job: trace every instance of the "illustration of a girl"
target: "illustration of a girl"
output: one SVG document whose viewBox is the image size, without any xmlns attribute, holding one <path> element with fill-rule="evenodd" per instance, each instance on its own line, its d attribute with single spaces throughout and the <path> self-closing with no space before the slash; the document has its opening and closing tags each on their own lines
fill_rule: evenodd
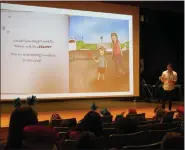
<svg viewBox="0 0 185 150">
<path fill-rule="evenodd" d="M 119 70 L 123 67 L 122 60 L 123 53 L 122 52 L 121 45 L 118 39 L 118 35 L 115 33 L 111 33 L 112 47 L 112 59 L 114 60 L 116 69 L 117 77 L 120 78 L 120 72 Z M 125 75 L 125 72 L 124 73 Z"/>
<path fill-rule="evenodd" d="M 102 75 L 102 79 L 105 80 L 105 77 L 104 73 L 105 75 L 105 70 L 107 67 L 107 62 L 104 55 L 105 53 L 105 48 L 103 47 L 101 47 L 98 49 L 100 53 L 100 55 L 97 60 L 93 57 L 94 60 L 97 64 L 98 62 L 98 73 L 97 80 L 100 80 L 100 76 Z"/>
</svg>

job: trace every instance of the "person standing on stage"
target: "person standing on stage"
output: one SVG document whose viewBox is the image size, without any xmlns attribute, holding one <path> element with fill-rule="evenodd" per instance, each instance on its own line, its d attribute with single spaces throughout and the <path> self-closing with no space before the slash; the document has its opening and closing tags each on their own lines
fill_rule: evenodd
<svg viewBox="0 0 185 150">
<path fill-rule="evenodd" d="M 169 109 L 171 112 L 172 104 L 172 100 L 174 96 L 175 83 L 177 82 L 177 73 L 174 71 L 173 70 L 172 64 L 169 63 L 167 66 L 167 70 L 163 72 L 161 78 L 160 76 L 161 81 L 163 84 L 163 90 L 164 96 L 162 102 L 162 108 L 165 109 L 165 101 L 168 100 L 169 102 Z"/>
</svg>

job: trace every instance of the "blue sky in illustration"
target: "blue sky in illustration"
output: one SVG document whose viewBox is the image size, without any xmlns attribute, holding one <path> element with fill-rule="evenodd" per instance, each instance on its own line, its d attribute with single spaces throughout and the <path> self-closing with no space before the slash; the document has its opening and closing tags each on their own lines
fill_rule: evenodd
<svg viewBox="0 0 185 150">
<path fill-rule="evenodd" d="M 111 42 L 111 36 L 110 36 L 112 32 L 116 32 L 118 35 L 119 40 L 120 42 L 124 42 L 129 40 L 129 21 L 127 20 L 103 18 L 92 17 L 80 16 L 70 16 L 69 34 L 69 38 L 74 38 L 77 40 L 82 40 L 82 36 L 85 43 L 101 43 L 100 36 L 103 36 L 103 43 L 107 43 Z"/>
</svg>

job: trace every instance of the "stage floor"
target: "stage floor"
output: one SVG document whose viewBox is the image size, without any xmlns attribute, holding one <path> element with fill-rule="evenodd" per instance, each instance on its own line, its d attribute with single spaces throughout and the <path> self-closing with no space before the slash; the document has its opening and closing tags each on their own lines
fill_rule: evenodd
<svg viewBox="0 0 185 150">
<path fill-rule="evenodd" d="M 35 108 L 38 112 L 38 117 L 39 121 L 45 120 L 49 120 L 51 116 L 54 112 L 60 114 L 62 118 L 71 118 L 76 117 L 77 121 L 81 120 L 86 113 L 90 110 L 90 106 L 94 101 L 98 107 L 98 111 L 104 108 L 108 108 L 114 117 L 122 112 L 126 112 L 127 114 L 128 108 L 136 108 L 139 114 L 145 112 L 147 118 L 151 118 L 154 114 L 154 108 L 155 108 L 157 104 L 155 103 L 136 102 L 130 101 L 125 101 L 105 100 L 66 100 L 68 101 L 58 102 L 40 102 L 36 104 Z M 14 108 L 12 103 L 5 103 L 1 104 L 1 127 L 8 127 L 9 123 L 10 115 Z M 176 110 L 177 106 L 181 105 L 185 105 L 183 101 L 175 101 L 174 103 L 173 101 L 173 106 L 172 110 Z M 167 103 L 166 108 L 168 108 L 168 104 Z"/>
</svg>

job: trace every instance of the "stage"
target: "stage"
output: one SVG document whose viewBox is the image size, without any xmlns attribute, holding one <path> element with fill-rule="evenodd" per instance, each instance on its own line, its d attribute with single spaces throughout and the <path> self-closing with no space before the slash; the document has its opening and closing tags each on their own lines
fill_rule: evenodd
<svg viewBox="0 0 185 150">
<path fill-rule="evenodd" d="M 47 102 L 38 102 L 34 107 L 38 112 L 38 117 L 39 121 L 45 120 L 49 120 L 51 116 L 54 112 L 60 114 L 61 117 L 65 119 L 68 118 L 76 118 L 77 120 L 78 121 L 83 118 L 83 117 L 90 109 L 91 103 L 95 102 L 98 107 L 98 111 L 104 108 L 105 108 L 109 109 L 111 113 L 114 117 L 122 112 L 126 112 L 127 114 L 128 108 L 136 108 L 139 114 L 140 113 L 144 113 L 145 111 L 147 118 L 151 118 L 154 114 L 154 108 L 156 107 L 157 103 L 147 103 L 139 101 L 136 102 L 132 101 L 126 101 L 106 100 L 67 100 L 67 101 Z M 8 127 L 11 112 L 14 110 L 13 103 L 1 103 L 1 127 Z M 174 101 L 172 110 L 176 110 L 177 106 L 181 105 L 185 105 L 183 101 Z M 168 108 L 168 106 L 165 107 Z"/>
</svg>

